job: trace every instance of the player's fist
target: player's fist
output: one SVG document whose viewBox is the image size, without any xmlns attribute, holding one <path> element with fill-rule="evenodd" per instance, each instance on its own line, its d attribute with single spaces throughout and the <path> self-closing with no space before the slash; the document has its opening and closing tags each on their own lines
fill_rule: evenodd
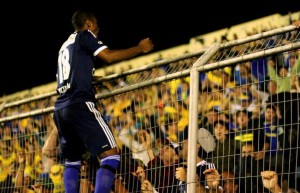
<svg viewBox="0 0 300 193">
<path fill-rule="evenodd" d="M 138 46 L 139 46 L 142 52 L 142 53 L 146 53 L 150 52 L 153 48 L 154 46 L 151 39 L 149 38 L 144 38 L 146 39 L 142 39 L 139 43 Z"/>
</svg>

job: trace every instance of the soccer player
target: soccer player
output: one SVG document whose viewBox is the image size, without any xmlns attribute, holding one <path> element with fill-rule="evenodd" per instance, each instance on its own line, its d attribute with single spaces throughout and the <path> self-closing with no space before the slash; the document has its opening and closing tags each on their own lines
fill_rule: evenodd
<svg viewBox="0 0 300 193">
<path fill-rule="evenodd" d="M 79 176 L 82 156 L 86 149 L 101 160 L 100 167 L 96 174 L 95 193 L 109 193 L 114 180 L 114 175 L 120 161 L 120 156 L 117 147 L 115 139 L 111 130 L 100 114 L 95 105 L 96 101 L 92 83 L 93 79 L 93 73 L 95 66 L 94 62 L 96 57 L 106 63 L 110 63 L 131 58 L 141 54 L 150 52 L 153 48 L 153 42 L 148 38 L 142 39 L 137 45 L 129 48 L 118 50 L 111 50 L 98 39 L 98 35 L 99 29 L 97 25 L 97 18 L 92 12 L 79 10 L 72 15 L 72 24 L 75 30 L 63 44 L 60 49 L 58 56 L 57 79 L 57 92 L 59 95 L 55 104 L 54 116 L 54 120 L 59 132 L 60 150 L 65 161 L 64 182 L 66 193 L 74 193 L 79 191 Z"/>
</svg>

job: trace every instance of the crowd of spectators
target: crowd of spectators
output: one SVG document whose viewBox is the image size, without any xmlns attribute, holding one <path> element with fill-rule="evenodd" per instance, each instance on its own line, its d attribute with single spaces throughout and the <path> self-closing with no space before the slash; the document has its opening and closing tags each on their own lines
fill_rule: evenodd
<svg viewBox="0 0 300 193">
<path fill-rule="evenodd" d="M 289 187 L 300 191 L 299 113 L 300 79 L 300 51 L 296 50 L 282 54 L 237 64 L 233 66 L 200 74 L 201 80 L 199 88 L 198 124 L 212 135 L 215 141 L 215 146 L 212 151 L 204 148 L 199 139 L 197 146 L 197 192 L 266 192 L 271 188 L 265 183 L 276 175 L 276 190 L 279 186 L 281 191 L 287 191 Z M 122 156 L 122 160 L 117 174 L 113 191 L 117 193 L 132 192 L 186 192 L 189 111 L 188 113 L 190 87 L 190 80 L 188 76 L 142 89 L 99 100 L 98 104 L 105 119 L 109 124 L 117 140 Z M 2 123 L 0 130 L 0 192 L 52 192 L 59 193 L 64 192 L 64 185 L 62 179 L 64 168 L 63 161 L 60 157 L 58 146 L 58 134 L 50 112 L 40 115 L 6 122 Z M 97 160 L 87 152 L 83 158 L 83 164 L 81 170 L 81 192 L 93 192 L 94 176 L 93 172 L 98 167 Z M 2 110 L 1 117 L 9 116 L 39 108 L 53 106 L 54 96 L 49 99 L 31 102 L 29 104 Z M 143 76 L 156 77 L 167 75 L 164 67 Z M 127 86 L 124 80 L 121 86 Z M 173 62 L 172 66 L 181 65 Z M 263 65 L 263 71 L 258 69 Z M 135 79 L 129 75 L 128 79 Z"/>
</svg>

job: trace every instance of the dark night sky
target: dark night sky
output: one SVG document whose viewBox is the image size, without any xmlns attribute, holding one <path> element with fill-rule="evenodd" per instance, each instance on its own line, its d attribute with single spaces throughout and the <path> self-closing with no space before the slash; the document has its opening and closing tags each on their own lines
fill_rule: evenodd
<svg viewBox="0 0 300 193">
<path fill-rule="evenodd" d="M 2 49 L 1 53 L 2 59 L 0 81 L 0 96 L 1 96 L 55 81 L 57 53 L 62 43 L 73 31 L 70 20 L 73 13 L 76 9 L 83 7 L 91 7 L 98 16 L 100 31 L 99 35 L 101 40 L 112 49 L 118 49 L 125 48 L 136 45 L 142 37 L 150 37 L 153 41 L 155 45 L 154 52 L 175 46 L 188 43 L 190 38 L 199 35 L 276 13 L 286 14 L 300 10 L 300 5 L 299 0 L 265 0 L 261 1 L 255 0 L 241 1 L 237 3 L 226 1 L 219 2 L 215 1 L 173 1 L 168 2 L 162 1 L 137 1 L 138 3 L 131 1 L 76 0 L 70 1 L 49 1 L 38 1 L 34 2 L 24 1 L 20 3 L 13 1 L 7 2 L 5 6 L 3 4 L 1 13 L 2 19 Z"/>
</svg>

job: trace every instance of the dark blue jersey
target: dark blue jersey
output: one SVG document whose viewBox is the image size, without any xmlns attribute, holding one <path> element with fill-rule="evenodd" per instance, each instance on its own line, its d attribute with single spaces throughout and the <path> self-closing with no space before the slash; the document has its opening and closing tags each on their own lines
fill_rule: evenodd
<svg viewBox="0 0 300 193">
<path fill-rule="evenodd" d="M 76 32 L 70 35 L 67 41 L 65 41 L 61 48 L 59 52 L 57 72 L 57 92 L 59 95 L 55 104 L 55 110 L 63 108 L 71 104 L 78 103 L 78 102 L 95 101 L 95 96 L 94 89 L 92 84 L 93 78 L 93 73 L 95 66 L 95 56 L 104 49 L 108 47 L 97 39 L 95 35 L 91 32 L 87 30 L 84 31 Z"/>
</svg>

